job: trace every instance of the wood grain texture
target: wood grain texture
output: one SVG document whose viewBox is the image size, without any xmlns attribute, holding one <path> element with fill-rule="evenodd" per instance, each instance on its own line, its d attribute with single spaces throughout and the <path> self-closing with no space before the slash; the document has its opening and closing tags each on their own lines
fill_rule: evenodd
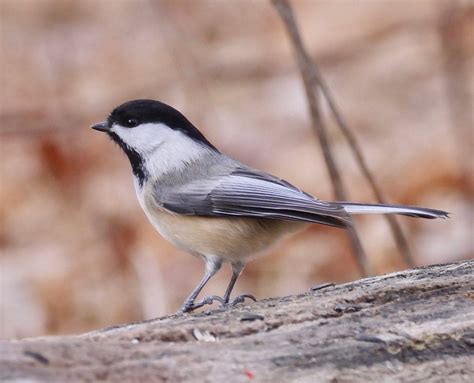
<svg viewBox="0 0 474 383">
<path fill-rule="evenodd" d="M 461 263 L 424 267 L 361 280 L 341 285 L 323 287 L 298 296 L 270 299 L 229 309 L 202 313 L 170 316 L 149 321 L 108 328 L 77 336 L 35 338 L 20 340 L 1 341 L 0 380 L 5 381 L 39 382 L 92 381 L 131 382 L 363 382 L 371 381 L 410 382 L 472 381 L 474 374 L 474 260 Z"/>
</svg>

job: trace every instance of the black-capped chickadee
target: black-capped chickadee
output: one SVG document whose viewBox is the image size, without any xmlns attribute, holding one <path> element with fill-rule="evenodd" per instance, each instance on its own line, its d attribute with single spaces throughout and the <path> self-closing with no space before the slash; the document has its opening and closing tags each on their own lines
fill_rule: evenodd
<svg viewBox="0 0 474 383">
<path fill-rule="evenodd" d="M 95 130 L 106 132 L 112 140 L 118 144 L 129 158 L 134 176 L 134 183 L 139 203 L 153 226 L 165 238 L 180 248 L 203 259 L 206 266 L 204 277 L 183 304 L 182 311 L 187 312 L 217 300 L 223 305 L 241 302 L 246 298 L 256 299 L 247 293 L 230 302 L 230 296 L 236 281 L 250 257 L 271 245 L 285 234 L 301 229 L 307 224 L 316 223 L 342 228 L 351 228 L 352 214 L 397 214 L 425 218 L 446 218 L 448 213 L 439 210 L 401 205 L 382 205 L 341 202 L 327 202 L 319 200 L 281 179 L 241 163 L 223 154 L 207 140 L 199 130 L 177 110 L 163 103 L 152 100 L 135 100 L 123 104 L 114 109 L 105 121 L 91 126 Z M 196 299 L 205 285 L 220 268 L 225 261 L 232 265 L 232 277 L 223 297 L 212 296 L 196 303 Z"/>
</svg>

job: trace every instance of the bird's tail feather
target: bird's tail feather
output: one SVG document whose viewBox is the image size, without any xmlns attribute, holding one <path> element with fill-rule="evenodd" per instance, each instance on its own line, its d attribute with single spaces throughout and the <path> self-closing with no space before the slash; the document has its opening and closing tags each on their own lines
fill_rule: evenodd
<svg viewBox="0 0 474 383">
<path fill-rule="evenodd" d="M 430 219 L 439 218 L 448 218 L 448 213 L 444 211 L 426 208 L 411 206 L 400 205 L 384 204 L 365 204 L 359 203 L 339 202 L 349 214 L 397 214 Z"/>
</svg>

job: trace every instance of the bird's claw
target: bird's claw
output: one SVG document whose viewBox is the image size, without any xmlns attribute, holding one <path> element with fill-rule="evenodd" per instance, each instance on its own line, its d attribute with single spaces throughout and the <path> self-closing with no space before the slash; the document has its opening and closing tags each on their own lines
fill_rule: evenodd
<svg viewBox="0 0 474 383">
<path fill-rule="evenodd" d="M 242 294 L 233 299 L 231 302 L 227 301 L 227 302 L 221 297 L 214 295 L 206 297 L 200 301 L 196 303 L 192 301 L 187 302 L 186 301 L 181 310 L 185 313 L 191 312 L 204 306 L 208 305 L 212 305 L 216 301 L 220 303 L 220 308 L 232 307 L 240 303 L 243 303 L 247 298 L 256 302 L 257 300 L 253 295 L 249 294 Z"/>
<path fill-rule="evenodd" d="M 240 303 L 243 303 L 245 300 L 247 298 L 256 302 L 257 300 L 253 295 L 249 294 L 241 294 L 232 300 L 232 302 L 228 303 L 227 304 L 227 305 L 232 306 L 234 306 Z"/>
<path fill-rule="evenodd" d="M 199 302 L 196 303 L 192 301 L 188 302 L 185 302 L 185 303 L 182 308 L 182 312 L 191 312 L 195 310 L 204 306 L 213 304 L 216 301 L 220 303 L 222 308 L 225 304 L 224 299 L 218 296 L 214 295 L 213 296 L 209 296 L 204 298 L 204 299 Z"/>
</svg>

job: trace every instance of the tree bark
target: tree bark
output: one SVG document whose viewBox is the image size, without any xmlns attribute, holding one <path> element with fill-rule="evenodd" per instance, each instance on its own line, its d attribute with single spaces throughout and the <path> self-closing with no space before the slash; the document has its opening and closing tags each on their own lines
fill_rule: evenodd
<svg viewBox="0 0 474 383">
<path fill-rule="evenodd" d="M 323 286 L 301 295 L 270 299 L 229 309 L 194 314 L 176 315 L 143 322 L 108 328 L 77 336 L 45 337 L 20 340 L 5 340 L 1 342 L 0 381 L 66 382 L 99 381 L 124 382 L 311 382 L 424 381 L 472 381 L 474 374 L 474 260 L 454 264 L 429 266 L 360 280 L 348 284 Z"/>
</svg>

